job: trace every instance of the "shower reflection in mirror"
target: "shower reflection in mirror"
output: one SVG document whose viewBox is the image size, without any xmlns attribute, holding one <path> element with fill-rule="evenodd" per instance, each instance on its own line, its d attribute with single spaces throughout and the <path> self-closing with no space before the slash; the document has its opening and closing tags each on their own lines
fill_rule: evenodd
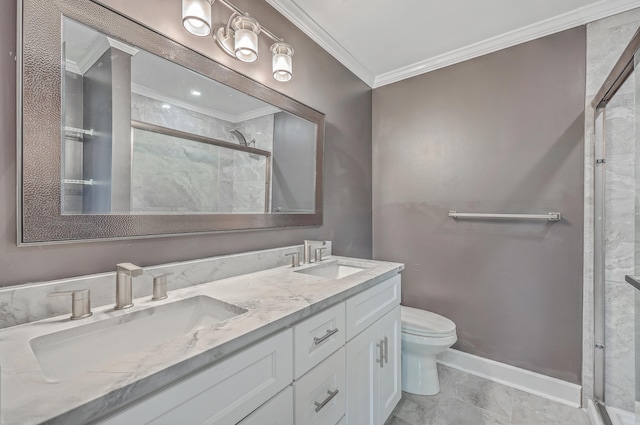
<svg viewBox="0 0 640 425">
<path fill-rule="evenodd" d="M 62 214 L 206 214 L 315 212 L 316 124 L 282 110 L 153 54 L 116 40 L 68 18 L 63 19 L 63 44 L 64 64 L 63 85 Z"/>
</svg>

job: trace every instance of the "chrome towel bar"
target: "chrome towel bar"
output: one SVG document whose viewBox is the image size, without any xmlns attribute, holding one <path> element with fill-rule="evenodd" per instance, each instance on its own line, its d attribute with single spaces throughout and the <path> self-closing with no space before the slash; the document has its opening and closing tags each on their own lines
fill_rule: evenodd
<svg viewBox="0 0 640 425">
<path fill-rule="evenodd" d="M 551 212 L 544 214 L 506 214 L 484 213 L 459 213 L 456 211 L 449 211 L 448 216 L 455 219 L 460 218 L 468 218 L 491 219 L 510 219 L 533 220 L 537 220 L 560 221 L 562 217 L 561 212 Z"/>
</svg>

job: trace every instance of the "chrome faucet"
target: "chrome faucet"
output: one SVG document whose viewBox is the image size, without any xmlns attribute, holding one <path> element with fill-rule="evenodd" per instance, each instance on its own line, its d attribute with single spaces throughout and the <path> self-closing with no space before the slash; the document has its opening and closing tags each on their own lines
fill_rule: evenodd
<svg viewBox="0 0 640 425">
<path fill-rule="evenodd" d="M 311 261 L 311 250 L 313 246 L 314 245 L 318 245 L 322 246 L 326 245 L 326 241 L 304 240 L 303 259 L 303 263 L 308 265 Z"/>
<path fill-rule="evenodd" d="M 114 309 L 119 310 L 129 308 L 133 306 L 132 297 L 132 278 L 143 274 L 143 269 L 131 263 L 123 263 L 117 264 L 116 279 L 116 303 Z"/>
</svg>

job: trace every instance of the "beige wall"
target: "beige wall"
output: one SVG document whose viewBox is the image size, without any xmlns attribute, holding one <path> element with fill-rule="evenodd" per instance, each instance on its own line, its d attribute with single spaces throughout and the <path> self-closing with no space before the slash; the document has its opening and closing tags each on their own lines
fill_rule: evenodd
<svg viewBox="0 0 640 425">
<path fill-rule="evenodd" d="M 324 225 L 317 228 L 239 232 L 196 236 L 110 242 L 96 242 L 51 246 L 20 248 L 16 247 L 15 138 L 15 65 L 8 54 L 15 51 L 16 3 L 12 0 L 0 3 L 0 50 L 4 59 L 0 63 L 0 241 L 0 285 L 9 285 L 32 281 L 46 280 L 114 270 L 115 263 L 126 261 L 143 266 L 162 263 L 301 243 L 304 238 L 333 239 L 334 253 L 359 257 L 371 257 L 371 89 L 273 9 L 264 1 L 239 0 L 234 2 L 255 17 L 263 24 L 295 46 L 294 79 L 285 85 L 271 78 L 267 39 L 261 37 L 262 56 L 258 64 L 248 65 L 234 61 L 220 52 L 210 38 L 198 39 L 181 30 L 180 2 L 175 0 L 109 1 L 112 5 L 121 7 L 141 21 L 172 34 L 180 41 L 249 76 L 326 114 L 326 125 L 324 187 Z M 225 10 L 219 5 L 216 10 Z"/>
<path fill-rule="evenodd" d="M 456 349 L 573 382 L 580 382 L 581 352 L 584 97 L 585 87 L 585 28 L 580 27 L 373 90 L 373 186 L 374 258 L 406 262 L 403 274 L 403 303 L 445 315 L 457 323 L 459 340 Z M 446 215 L 449 210 L 464 212 L 525 213 L 560 211 L 564 219 L 559 223 L 534 222 L 453 220 Z"/>
</svg>

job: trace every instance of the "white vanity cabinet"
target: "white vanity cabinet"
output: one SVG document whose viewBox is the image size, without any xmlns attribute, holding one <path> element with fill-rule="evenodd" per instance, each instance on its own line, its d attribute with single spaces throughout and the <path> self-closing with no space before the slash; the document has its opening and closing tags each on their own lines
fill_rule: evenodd
<svg viewBox="0 0 640 425">
<path fill-rule="evenodd" d="M 95 424 L 104 425 L 121 425 L 142 424 L 167 425 L 382 425 L 391 413 L 401 397 L 400 372 L 400 276 L 397 275 L 344 301 L 317 313 L 295 324 L 290 328 L 260 341 L 119 411 Z"/>
<path fill-rule="evenodd" d="M 348 323 L 355 323 L 353 335 L 346 345 L 347 371 L 347 425 L 383 425 L 401 398 L 400 311 L 400 276 L 397 276 L 346 301 Z M 360 323 L 369 325 L 366 327 L 356 325 Z M 355 319 L 350 321 L 350 316 Z"/>
<path fill-rule="evenodd" d="M 294 423 L 293 414 L 293 388 L 289 385 L 288 387 L 237 424 L 240 425 L 290 425 Z"/>
<path fill-rule="evenodd" d="M 173 384 L 97 423 L 101 425 L 123 425 L 142 424 L 165 425 L 187 424 L 210 425 L 235 425 L 257 408 L 291 384 L 293 377 L 291 364 L 293 347 L 291 328 L 278 333 Z"/>
</svg>

